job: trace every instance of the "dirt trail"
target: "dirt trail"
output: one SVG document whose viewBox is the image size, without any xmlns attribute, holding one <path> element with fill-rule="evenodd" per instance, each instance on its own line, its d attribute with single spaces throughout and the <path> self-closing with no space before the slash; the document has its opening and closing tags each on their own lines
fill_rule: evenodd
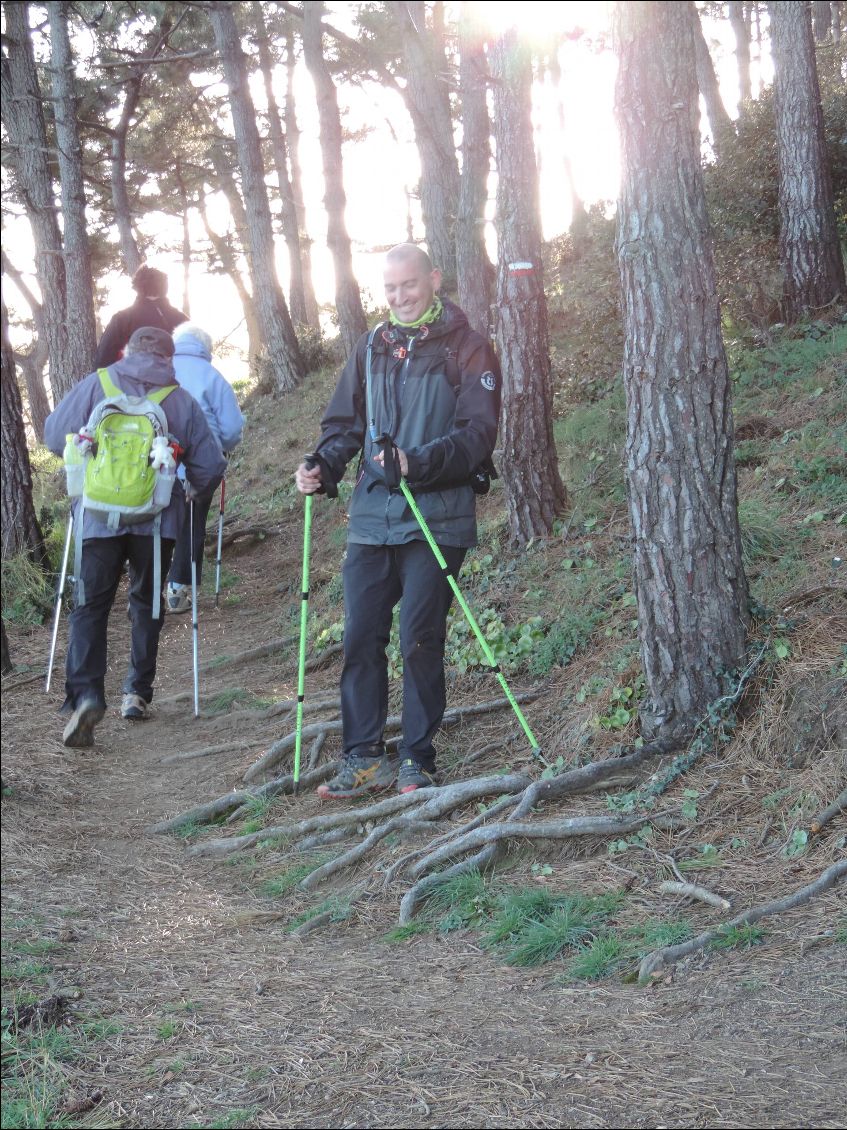
<svg viewBox="0 0 847 1130">
<path fill-rule="evenodd" d="M 37 682 L 6 681 L 3 698 L 4 779 L 15 791 L 3 803 L 5 937 L 54 940 L 45 990 L 79 988 L 72 1015 L 110 1021 L 110 1028 L 68 1072 L 75 1092 L 103 1091 L 96 1124 L 161 1127 L 212 1125 L 386 1127 L 837 1126 L 847 1110 L 845 949 L 829 940 L 804 954 L 801 943 L 834 921 L 839 897 L 831 894 L 774 923 L 767 948 L 696 957 L 646 990 L 614 983 L 577 988 L 558 984 L 555 964 L 533 971 L 508 968 L 480 950 L 473 935 L 421 936 L 396 945 L 382 940 L 396 905 L 372 906 L 349 922 L 297 940 L 283 922 L 256 918 L 279 905 L 257 895 L 243 869 L 188 858 L 181 839 L 146 835 L 146 826 L 234 787 L 267 738 L 280 733 L 279 721 L 251 731 L 225 715 L 194 721 L 189 702 L 165 704 L 147 724 L 127 724 L 116 715 L 128 627 L 116 610 L 112 627 L 109 713 L 90 752 L 62 749 L 58 685 L 48 701 Z M 277 620 L 281 546 L 269 544 L 240 562 L 242 604 L 202 605 L 203 656 L 236 652 L 291 629 Z M 292 656 L 241 668 L 212 670 L 203 679 L 203 701 L 234 685 L 283 698 L 293 691 Z M 191 688 L 190 622 L 184 617 L 170 620 L 163 637 L 158 698 Z M 172 752 L 256 735 L 255 750 L 162 765 Z M 41 662 L 47 632 L 12 638 L 16 661 Z M 305 798 L 281 802 L 284 812 L 315 805 Z M 322 676 L 328 689 L 338 674 Z"/>
</svg>

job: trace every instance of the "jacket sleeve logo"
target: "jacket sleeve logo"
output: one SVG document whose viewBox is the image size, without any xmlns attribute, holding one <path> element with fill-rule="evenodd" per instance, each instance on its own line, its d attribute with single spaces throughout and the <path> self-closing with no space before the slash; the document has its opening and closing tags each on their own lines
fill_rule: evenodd
<svg viewBox="0 0 847 1130">
<path fill-rule="evenodd" d="M 496 380 L 494 374 L 488 370 L 480 377 L 483 387 L 489 391 L 494 391 L 496 387 Z"/>
</svg>

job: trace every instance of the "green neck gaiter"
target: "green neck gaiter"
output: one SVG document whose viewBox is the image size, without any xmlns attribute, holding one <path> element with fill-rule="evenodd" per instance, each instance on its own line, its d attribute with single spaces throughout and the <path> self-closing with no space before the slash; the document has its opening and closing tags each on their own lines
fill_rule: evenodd
<svg viewBox="0 0 847 1130">
<path fill-rule="evenodd" d="M 401 322 L 392 311 L 390 314 L 390 323 L 397 326 L 408 329 L 415 329 L 432 323 L 436 321 L 443 311 L 443 303 L 439 297 L 435 296 L 433 303 L 423 315 L 415 321 L 410 323 Z"/>
</svg>

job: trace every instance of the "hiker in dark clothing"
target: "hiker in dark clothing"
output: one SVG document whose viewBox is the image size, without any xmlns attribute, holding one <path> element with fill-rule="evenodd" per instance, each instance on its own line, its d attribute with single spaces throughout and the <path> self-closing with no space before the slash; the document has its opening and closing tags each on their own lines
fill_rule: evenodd
<svg viewBox="0 0 847 1130">
<path fill-rule="evenodd" d="M 153 693 L 159 637 L 164 619 L 164 607 L 155 615 L 162 579 L 167 573 L 175 543 L 185 519 L 187 490 L 199 493 L 215 490 L 227 465 L 197 400 L 176 384 L 172 359 L 175 347 L 169 333 L 154 327 L 141 327 L 130 337 L 125 357 L 107 369 L 87 375 L 63 399 L 45 422 L 45 444 L 56 454 L 62 455 L 67 439 L 84 431 L 97 404 L 107 398 L 106 385 L 116 386 L 117 392 L 150 400 L 158 396 L 170 439 L 179 445 L 188 483 L 186 490 L 177 479 L 168 505 L 157 518 L 129 524 L 108 525 L 97 512 L 85 508 L 80 529 L 81 499 L 76 500 L 74 511 L 74 533 L 83 539 L 76 578 L 76 605 L 69 617 L 69 638 L 66 662 L 66 697 L 63 712 L 72 714 L 62 737 L 66 746 L 91 746 L 94 730 L 106 710 L 105 687 L 108 618 L 127 558 L 130 580 L 129 605 L 132 624 L 130 662 L 123 688 L 122 717 L 131 720 L 145 719 Z"/>
<path fill-rule="evenodd" d="M 147 266 L 141 266 L 132 278 L 132 285 L 138 296 L 132 306 L 119 312 L 112 317 L 98 345 L 94 361 L 94 368 L 106 367 L 119 360 L 132 334 L 141 327 L 155 327 L 171 333 L 177 325 L 187 320 L 187 315 L 171 305 L 167 298 L 168 280 L 163 272 Z"/>
<path fill-rule="evenodd" d="M 432 742 L 445 710 L 444 645 L 452 591 L 401 491 L 387 486 L 378 436 L 389 433 L 397 447 L 400 468 L 452 572 L 457 575 L 468 549 L 477 543 L 474 474 L 490 460 L 497 434 L 501 381 L 498 363 L 488 341 L 470 327 L 462 310 L 436 295 L 441 277 L 424 251 L 408 243 L 394 248 L 386 255 L 384 281 L 391 319 L 362 336 L 343 371 L 324 418 L 314 469 L 301 464 L 295 475 L 299 491 L 311 495 L 339 482 L 349 461 L 360 453 L 359 471 L 350 504 L 347 553 L 343 569 L 345 609 L 344 664 L 341 681 L 343 757 L 337 776 L 317 790 L 322 798 L 348 798 L 396 785 L 402 794 L 435 783 L 435 753 Z M 382 740 L 388 704 L 387 648 L 394 606 L 399 602 L 403 664 L 403 734 L 398 758 L 389 758 Z"/>
</svg>

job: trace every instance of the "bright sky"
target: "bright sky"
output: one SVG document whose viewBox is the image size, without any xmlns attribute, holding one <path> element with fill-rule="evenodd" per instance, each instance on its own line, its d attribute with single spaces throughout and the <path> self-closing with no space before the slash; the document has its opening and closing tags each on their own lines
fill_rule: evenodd
<svg viewBox="0 0 847 1130">
<path fill-rule="evenodd" d="M 545 239 L 566 231 L 570 220 L 568 193 L 562 190 L 565 157 L 569 157 L 579 193 L 587 204 L 616 199 L 619 173 L 617 139 L 613 115 L 614 60 L 606 34 L 610 5 L 600 0 L 594 2 L 523 0 L 519 7 L 521 29 L 539 49 L 550 34 L 580 28 L 586 33 L 582 40 L 565 40 L 560 49 L 562 84 L 558 92 L 549 80 L 535 85 L 534 108 L 543 232 Z M 354 267 L 369 307 L 381 302 L 381 253 L 369 249 L 399 242 L 406 239 L 408 194 L 419 178 L 419 166 L 411 124 L 398 94 L 373 85 L 364 89 L 347 87 L 340 91 L 347 131 L 368 130 L 362 139 L 344 146 L 344 175 L 348 200 L 347 225 L 353 244 Z M 296 92 L 308 229 L 313 241 L 313 274 L 319 302 L 331 304 L 335 293 L 331 256 L 324 245 L 326 230 L 317 116 L 311 79 L 302 63 L 298 69 Z M 233 345 L 245 344 L 239 301 L 230 280 L 193 269 L 190 287 L 192 319 L 206 325 L 218 340 L 228 336 Z M 164 237 L 174 252 L 163 251 L 149 261 L 169 274 L 171 301 L 181 304 L 180 227 L 157 213 L 139 219 L 139 229 L 161 243 Z M 707 20 L 705 25 L 729 112 L 736 114 L 737 76 L 729 22 Z M 134 296 L 127 277 L 108 279 L 108 300 L 98 312 L 103 325 L 116 310 L 129 304 Z M 480 3 L 480 11 L 496 33 L 515 15 L 513 3 Z M 211 222 L 221 232 L 227 228 L 230 216 L 223 195 L 217 192 L 207 200 Z M 330 4 L 328 19 L 349 32 L 351 4 Z M 753 42 L 753 79 L 770 81 L 769 58 L 759 61 Z M 284 240 L 277 239 L 279 276 L 285 289 L 289 275 Z M 193 217 L 192 240 L 199 249 L 207 242 L 198 216 Z M 418 201 L 411 201 L 414 236 L 424 237 Z M 228 358 L 222 366 L 231 379 L 244 375 L 236 358 Z M 264 88 L 260 79 L 251 87 L 257 107 L 264 107 Z M 493 219 L 496 176 L 491 175 L 489 220 Z M 7 303 L 19 307 L 14 287 L 7 288 Z M 285 76 L 280 72 L 277 95 L 284 99 Z M 489 221 L 488 237 L 493 253 L 497 237 Z M 14 253 L 22 263 L 31 255 L 15 246 Z M 564 114 L 564 134 L 560 127 L 560 97 Z"/>
</svg>

